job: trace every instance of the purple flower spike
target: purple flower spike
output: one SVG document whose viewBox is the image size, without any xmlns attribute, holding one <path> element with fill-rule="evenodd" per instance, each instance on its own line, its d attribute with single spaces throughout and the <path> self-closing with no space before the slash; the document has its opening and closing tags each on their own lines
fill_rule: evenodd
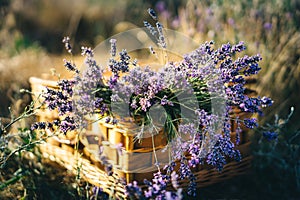
<svg viewBox="0 0 300 200">
<path fill-rule="evenodd" d="M 248 128 L 252 129 L 256 127 L 258 127 L 257 119 L 255 118 L 250 118 L 248 119 L 244 119 L 244 125 Z"/>
</svg>

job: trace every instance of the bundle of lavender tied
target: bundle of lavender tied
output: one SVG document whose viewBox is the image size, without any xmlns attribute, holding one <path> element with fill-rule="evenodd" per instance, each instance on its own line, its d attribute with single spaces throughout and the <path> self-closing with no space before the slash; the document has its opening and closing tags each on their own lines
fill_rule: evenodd
<svg viewBox="0 0 300 200">
<path fill-rule="evenodd" d="M 132 59 L 128 52 L 124 49 L 117 54 L 117 40 L 111 38 L 110 43 L 111 47 L 110 51 L 111 57 L 106 68 L 97 64 L 92 48 L 82 47 L 82 55 L 86 57 L 84 70 L 78 69 L 73 61 L 65 61 L 65 67 L 74 73 L 74 79 L 60 80 L 58 84 L 58 89 L 47 88 L 43 96 L 48 109 L 53 110 L 57 109 L 60 118 L 52 122 L 37 122 L 32 125 L 32 129 L 51 129 L 65 134 L 69 131 L 83 129 L 88 125 L 85 116 L 95 115 L 100 119 L 104 118 L 106 123 L 116 124 L 128 122 L 135 124 L 137 140 L 143 140 L 143 133 L 146 129 L 154 135 L 163 130 L 168 142 L 169 163 L 163 167 L 157 162 L 157 170 L 152 181 L 144 180 L 147 189 L 143 191 L 136 183 L 126 183 L 127 196 L 147 199 L 164 198 L 181 198 L 181 190 L 177 183 L 177 179 L 189 179 L 188 194 L 195 195 L 196 187 L 196 178 L 191 170 L 198 165 L 209 164 L 221 171 L 226 162 L 226 157 L 235 158 L 238 162 L 241 158 L 240 152 L 236 148 L 240 141 L 241 125 L 251 129 L 258 126 L 257 118 L 250 118 L 240 119 L 236 111 L 262 115 L 262 108 L 272 105 L 272 100 L 267 97 L 256 97 L 248 96 L 245 92 L 246 79 L 258 73 L 261 68 L 258 64 L 261 59 L 260 55 L 236 57 L 246 48 L 243 42 L 234 45 L 227 43 L 216 49 L 213 49 L 214 42 L 206 42 L 193 51 L 182 56 L 182 60 L 174 62 L 168 59 L 160 69 L 155 70 L 148 66 L 141 66 L 136 59 Z M 168 56 L 167 41 L 164 28 L 153 10 L 149 8 L 148 12 L 155 22 L 155 27 L 148 22 L 143 23 L 157 42 L 158 51 L 151 47 L 150 51 L 154 55 L 160 52 Z M 68 52 L 72 54 L 72 48 L 69 37 L 64 37 L 63 42 Z M 111 175 L 114 167 L 103 158 L 103 164 L 107 165 L 106 170 Z M 175 191 L 167 191 L 167 184 L 172 184 Z M 236 122 L 237 127 L 232 127 L 232 121 Z M 233 142 L 232 138 L 232 132 L 236 134 Z M 105 71 L 109 71 L 109 75 L 104 75 Z"/>
</svg>

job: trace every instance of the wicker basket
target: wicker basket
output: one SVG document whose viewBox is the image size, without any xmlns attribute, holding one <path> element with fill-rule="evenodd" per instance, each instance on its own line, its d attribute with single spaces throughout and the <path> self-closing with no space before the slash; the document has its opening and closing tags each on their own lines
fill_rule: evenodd
<svg viewBox="0 0 300 200">
<path fill-rule="evenodd" d="M 114 170 L 115 174 L 112 176 L 108 176 L 97 158 L 95 158 L 94 154 L 90 154 L 90 157 L 81 155 L 85 149 L 76 151 L 65 147 L 65 145 L 61 144 L 57 145 L 49 143 L 46 143 L 39 146 L 41 152 L 44 157 L 58 163 L 75 174 L 79 173 L 81 177 L 90 183 L 101 188 L 108 193 L 113 193 L 117 197 L 122 199 L 126 198 L 124 185 L 115 180 L 121 177 L 125 178 L 127 181 L 134 180 L 142 180 L 146 178 L 150 180 L 153 176 L 153 173 L 127 173 L 117 169 Z M 219 172 L 216 170 L 208 167 L 206 168 L 198 169 L 194 173 L 196 177 L 197 187 L 204 187 L 215 183 L 224 181 L 233 177 L 246 173 L 251 166 L 252 157 L 249 153 L 249 148 L 250 142 L 238 146 L 243 156 L 242 161 L 238 162 L 232 161 L 225 165 L 223 171 Z M 180 187 L 186 188 L 189 183 L 188 180 L 181 180 L 179 183 Z M 84 155 L 88 155 L 86 152 Z"/>
<path fill-rule="evenodd" d="M 168 160 L 167 154 L 162 151 L 166 147 L 167 141 L 162 131 L 153 137 L 146 138 L 139 142 L 134 142 L 134 131 L 132 131 L 130 126 L 124 125 L 114 125 L 106 123 L 103 121 L 92 123 L 86 131 L 80 133 L 74 132 L 62 139 L 50 139 L 45 143 L 40 145 L 39 148 L 43 156 L 62 165 L 67 169 L 72 171 L 76 174 L 80 173 L 80 176 L 90 183 L 100 187 L 107 193 L 114 193 L 115 196 L 122 199 L 125 198 L 125 186 L 116 180 L 122 178 L 129 182 L 135 180 L 142 183 L 145 178 L 151 180 L 153 176 L 153 172 L 157 170 L 154 157 L 158 157 L 160 164 Z M 209 166 L 200 166 L 195 169 L 194 173 L 197 179 L 197 187 L 202 187 L 222 181 L 244 173 L 250 168 L 252 157 L 249 152 L 249 138 L 244 130 L 241 135 L 241 142 L 238 148 L 241 152 L 243 158 L 241 162 L 230 161 L 224 167 L 221 173 Z M 46 87 L 57 88 L 56 81 L 49 81 L 33 77 L 29 79 L 33 90 L 31 91 L 35 94 L 34 98 L 40 94 Z M 113 176 L 108 176 L 105 171 L 99 159 L 99 144 L 103 145 L 103 150 L 114 167 L 114 172 Z M 37 113 L 38 121 L 51 120 L 58 118 L 57 111 L 48 111 L 43 108 Z M 245 117 L 250 117 L 249 114 L 235 112 L 231 115 L 238 115 L 242 119 Z M 178 182 L 181 187 L 186 188 L 188 184 L 188 180 L 182 180 Z M 121 143 L 124 148 L 120 154 L 117 145 Z M 255 95 L 255 91 L 248 90 L 248 96 Z M 235 121 L 232 121 L 232 128 L 236 127 Z M 232 131 L 232 139 L 236 134 Z M 152 147 L 155 146 L 155 154 Z"/>
</svg>

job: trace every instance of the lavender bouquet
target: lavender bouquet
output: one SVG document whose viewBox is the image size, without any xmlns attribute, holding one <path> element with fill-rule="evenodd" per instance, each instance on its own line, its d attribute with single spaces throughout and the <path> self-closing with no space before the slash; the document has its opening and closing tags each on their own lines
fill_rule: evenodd
<svg viewBox="0 0 300 200">
<path fill-rule="evenodd" d="M 260 55 L 237 57 L 246 48 L 243 42 L 236 44 L 223 44 L 220 48 L 214 49 L 214 42 L 206 42 L 193 51 L 184 55 L 180 61 L 171 61 L 167 58 L 161 69 L 155 70 L 148 66 L 140 65 L 136 59 L 132 59 L 128 52 L 124 49 L 117 53 L 117 40 L 110 39 L 110 57 L 107 67 L 100 66 L 94 57 L 92 48 L 82 47 L 82 55 L 86 57 L 84 68 L 79 70 L 73 61 L 65 61 L 65 67 L 74 73 L 74 78 L 58 82 L 58 89 L 47 88 L 43 96 L 48 109 L 52 110 L 57 109 L 60 118 L 52 122 L 37 122 L 32 125 L 32 129 L 51 129 L 65 134 L 69 131 L 76 130 L 82 130 L 88 125 L 85 116 L 97 116 L 99 120 L 104 118 L 106 123 L 119 124 L 130 122 L 135 125 L 137 140 L 143 140 L 143 134 L 146 130 L 154 135 L 163 130 L 168 142 L 167 149 L 170 155 L 167 164 L 155 163 L 158 171 L 152 181 L 145 180 L 146 190 L 142 191 L 136 183 L 125 183 L 128 196 L 149 199 L 159 197 L 181 198 L 181 192 L 176 181 L 180 179 L 189 179 L 188 194 L 195 195 L 196 185 L 196 178 L 192 172 L 192 168 L 206 163 L 215 167 L 221 171 L 226 162 L 226 157 L 235 158 L 238 162 L 241 158 L 240 152 L 236 148 L 240 141 L 241 125 L 251 129 L 258 126 L 257 118 L 250 118 L 240 119 L 236 111 L 262 115 L 262 108 L 272 105 L 272 100 L 267 97 L 254 97 L 246 95 L 245 90 L 246 79 L 258 73 L 261 68 L 258 64 L 261 59 Z M 156 25 L 144 22 L 145 26 L 156 40 L 158 52 L 150 46 L 150 51 L 154 56 L 161 52 L 166 58 L 168 54 L 166 38 L 163 27 L 153 10 L 148 10 Z M 113 166 L 102 155 L 101 159 L 109 174 L 113 175 Z M 69 37 L 64 37 L 63 42 L 68 52 L 72 54 L 72 50 Z M 169 183 L 177 192 L 166 191 Z M 235 132 L 235 139 L 233 142 L 231 133 Z M 236 122 L 237 127 L 232 127 L 232 121 Z"/>
</svg>

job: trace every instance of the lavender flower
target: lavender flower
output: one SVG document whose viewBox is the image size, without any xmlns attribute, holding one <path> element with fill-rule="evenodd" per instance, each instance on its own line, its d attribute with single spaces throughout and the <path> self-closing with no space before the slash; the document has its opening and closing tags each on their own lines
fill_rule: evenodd
<svg viewBox="0 0 300 200">
<path fill-rule="evenodd" d="M 157 22 L 156 25 L 156 26 L 158 33 L 158 42 L 159 46 L 165 49 L 167 46 L 166 42 L 165 39 L 166 41 L 163 31 L 163 27 L 161 23 Z"/>
<path fill-rule="evenodd" d="M 234 145 L 230 140 L 229 138 L 224 137 L 221 135 L 219 135 L 219 139 L 215 146 L 209 154 L 208 153 L 207 159 L 207 163 L 215 167 L 220 171 L 224 168 L 223 167 L 226 163 L 226 156 L 233 158 L 237 159 L 235 160 L 240 160 L 240 156 L 241 156 L 239 151 L 234 149 Z"/>
<path fill-rule="evenodd" d="M 246 127 L 252 129 L 256 127 L 258 127 L 257 119 L 256 118 L 252 118 L 248 119 L 249 118 L 245 119 L 244 118 L 244 123 Z"/>
<path fill-rule="evenodd" d="M 147 9 L 149 10 L 147 10 L 150 16 L 155 20 L 157 20 L 157 16 L 154 10 L 150 8 Z"/>
<path fill-rule="evenodd" d="M 70 38 L 68 37 L 64 37 L 62 41 L 65 45 L 65 47 L 69 54 L 70 53 L 71 55 L 72 51 L 72 46 L 70 44 Z"/>
<path fill-rule="evenodd" d="M 143 21 L 144 25 L 154 37 L 155 36 L 157 35 L 157 31 L 156 30 L 149 22 L 145 21 L 144 22 Z"/>
<path fill-rule="evenodd" d="M 263 137 L 267 139 L 269 141 L 277 140 L 278 136 L 278 133 L 270 131 L 266 131 L 264 132 L 263 133 Z"/>
<path fill-rule="evenodd" d="M 76 82 L 72 80 L 62 80 L 58 82 L 58 86 L 61 88 L 62 92 L 67 94 L 67 95 L 71 97 L 73 94 L 73 86 L 74 86 Z"/>
<path fill-rule="evenodd" d="M 144 197 L 142 189 L 138 186 L 136 181 L 132 182 L 134 183 L 129 183 L 125 186 L 126 192 L 127 197 L 131 198 L 142 199 L 142 200 L 147 199 L 147 195 L 146 198 Z"/>
<path fill-rule="evenodd" d="M 192 172 L 190 168 L 186 163 L 187 162 L 186 158 L 182 158 L 182 160 L 180 160 L 179 177 L 181 179 L 189 178 L 187 179 L 189 179 L 188 192 L 187 190 L 188 195 L 192 196 L 196 196 L 196 180 L 195 176 Z"/>
<path fill-rule="evenodd" d="M 268 31 L 270 31 L 272 28 L 272 24 L 269 22 L 265 22 L 267 23 L 264 23 L 263 27 Z"/>
<path fill-rule="evenodd" d="M 161 105 L 164 105 L 162 106 L 167 105 L 174 106 L 174 104 L 172 103 L 173 102 L 167 99 L 168 98 L 165 94 L 161 100 Z"/>
<path fill-rule="evenodd" d="M 262 107 L 268 107 L 272 105 L 273 104 L 273 100 L 267 97 L 263 97 L 262 99 L 261 97 L 261 103 Z"/>
<path fill-rule="evenodd" d="M 37 122 L 33 124 L 32 123 L 31 130 L 42 129 L 46 129 L 47 125 L 46 127 L 46 122 Z"/>
<path fill-rule="evenodd" d="M 82 56 L 93 57 L 94 53 L 93 55 L 93 50 L 89 47 L 81 47 L 82 53 L 81 54 Z"/>
<path fill-rule="evenodd" d="M 151 54 L 156 54 L 156 53 L 151 45 L 149 48 Z"/>
<path fill-rule="evenodd" d="M 240 102 L 239 106 L 242 111 L 253 113 L 257 113 L 262 114 L 261 107 L 260 109 L 261 103 L 261 102 L 259 98 L 250 98 L 246 96 L 240 101 Z"/>
<path fill-rule="evenodd" d="M 111 45 L 111 49 L 110 52 L 112 57 L 115 57 L 116 55 L 116 39 L 111 39 L 110 41 Z"/>
<path fill-rule="evenodd" d="M 130 61 L 129 63 L 130 57 L 125 49 L 124 49 L 119 53 L 120 57 L 120 61 L 117 61 L 114 59 L 113 58 L 109 60 L 109 67 L 110 71 L 112 71 L 115 77 L 118 77 L 120 72 L 128 72 L 129 68 Z"/>
<path fill-rule="evenodd" d="M 164 1 L 158 1 L 155 6 L 156 8 L 160 13 L 166 10 L 166 5 Z"/>
<path fill-rule="evenodd" d="M 257 74 L 260 69 L 261 69 L 257 63 L 254 63 L 249 66 L 248 67 L 248 68 L 243 71 L 245 72 L 243 72 L 245 76 L 248 76 L 253 74 Z"/>
<path fill-rule="evenodd" d="M 63 65 L 68 69 L 66 70 L 77 72 L 75 73 L 79 73 L 79 71 L 75 65 L 76 64 L 73 64 L 69 61 L 68 61 L 65 59 L 63 60 L 65 64 Z"/>
<path fill-rule="evenodd" d="M 178 130 L 180 133 L 188 135 L 191 135 L 192 138 L 197 132 L 197 128 L 196 125 L 192 123 L 187 123 L 189 124 L 180 124 Z"/>
<path fill-rule="evenodd" d="M 102 155 L 102 150 L 100 149 L 100 161 L 103 166 L 104 166 L 105 172 L 108 174 L 106 175 L 112 176 L 113 174 L 113 167 L 111 163 L 109 162 L 108 158 L 104 155 Z"/>
</svg>

